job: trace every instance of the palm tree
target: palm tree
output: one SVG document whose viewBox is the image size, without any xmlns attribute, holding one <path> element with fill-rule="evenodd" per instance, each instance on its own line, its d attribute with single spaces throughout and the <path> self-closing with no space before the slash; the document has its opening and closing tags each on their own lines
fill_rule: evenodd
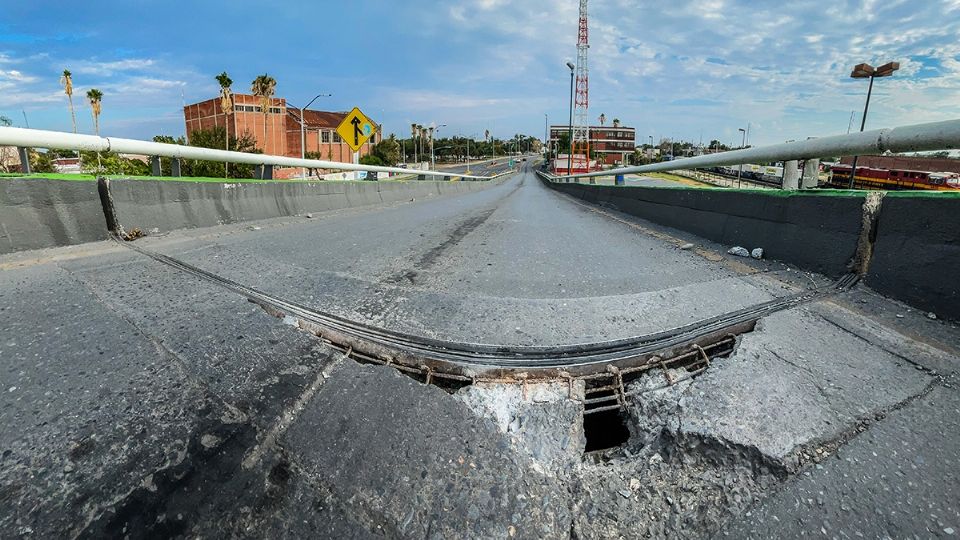
<svg viewBox="0 0 960 540">
<path fill-rule="evenodd" d="M 420 131 L 420 155 L 422 156 L 427 153 L 427 128 L 426 128 L 419 124 L 417 124 L 417 127 Z"/>
<path fill-rule="evenodd" d="M 416 142 L 417 127 L 415 123 L 411 123 L 411 135 L 412 151 L 415 163 L 417 161 Z"/>
<path fill-rule="evenodd" d="M 418 124 L 416 125 L 417 133 L 417 138 L 419 149 L 419 159 L 421 159 L 425 149 L 424 144 L 424 129 L 422 125 Z"/>
<path fill-rule="evenodd" d="M 267 127 L 267 117 L 270 107 L 271 99 L 275 92 L 277 81 L 266 73 L 256 77 L 252 83 L 251 90 L 252 94 L 260 98 L 261 106 L 261 110 L 264 116 L 264 132 L 263 147 L 264 153 L 266 153 Z"/>
<path fill-rule="evenodd" d="M 599 120 L 602 127 L 604 124 L 606 119 L 605 114 L 601 113 L 600 117 L 599 115 Z"/>
<path fill-rule="evenodd" d="M 77 127 L 74 108 L 72 100 L 73 88 L 72 79 L 72 75 L 70 71 L 65 69 L 61 77 L 60 82 L 64 87 L 64 91 L 68 98 L 73 128 L 73 132 L 77 134 Z"/>
<path fill-rule="evenodd" d="M 95 127 L 95 132 L 99 137 L 99 117 L 101 113 L 101 101 L 104 94 L 99 90 L 94 88 L 86 91 L 86 96 L 91 106 Z"/>
<path fill-rule="evenodd" d="M 229 150 L 229 118 L 233 111 L 233 99 L 231 87 L 233 81 L 225 71 L 215 77 L 221 88 L 221 109 L 225 116 L 225 150 Z M 225 178 L 227 178 L 229 164 L 225 162 Z"/>
<path fill-rule="evenodd" d="M 95 132 L 99 137 L 99 116 L 101 112 L 101 102 L 103 95 L 101 91 L 95 88 L 92 88 L 86 92 L 86 96 L 91 106 L 95 128 Z M 101 169 L 101 156 L 99 150 L 97 153 L 97 166 L 99 172 Z"/>
</svg>

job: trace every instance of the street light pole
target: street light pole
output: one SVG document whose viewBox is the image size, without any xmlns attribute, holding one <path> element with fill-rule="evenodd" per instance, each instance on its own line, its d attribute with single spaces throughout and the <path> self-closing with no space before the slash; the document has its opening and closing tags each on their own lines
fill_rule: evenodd
<svg viewBox="0 0 960 540">
<path fill-rule="evenodd" d="M 738 131 L 742 132 L 743 134 L 741 149 L 745 148 L 746 136 L 746 129 L 742 128 L 738 128 Z M 741 186 L 742 170 L 743 164 L 741 163 L 738 169 L 738 190 Z"/>
<path fill-rule="evenodd" d="M 568 165 L 567 172 L 568 175 L 572 174 L 573 137 L 573 127 L 572 123 L 573 107 L 574 85 L 574 72 L 576 67 L 572 62 L 567 62 L 566 64 L 570 71 L 570 90 L 569 113 L 569 122 L 568 126 L 569 140 Z"/>
<path fill-rule="evenodd" d="M 319 94 L 309 101 L 306 106 L 300 109 L 299 121 L 301 130 L 301 158 L 305 160 L 305 132 L 304 111 L 316 100 L 321 97 L 331 97 L 333 94 Z M 306 179 L 306 168 L 302 168 L 302 176 Z"/>
<path fill-rule="evenodd" d="M 435 165 L 434 142 L 434 134 L 439 132 L 439 128 L 448 126 L 445 124 L 441 124 L 438 126 L 430 128 L 430 139 L 431 161 L 431 171 L 436 169 Z"/>
<path fill-rule="evenodd" d="M 549 140 L 548 115 L 549 114 L 545 113 L 545 131 L 544 146 L 545 154 L 548 154 Z"/>
<path fill-rule="evenodd" d="M 865 63 L 859 64 L 852 69 L 851 78 L 865 78 L 869 77 L 870 80 L 868 88 L 868 92 L 861 121 L 860 132 L 864 131 L 867 114 L 871 97 L 873 84 L 876 77 L 883 77 L 890 76 L 899 69 L 899 62 L 889 62 L 877 68 Z M 858 160 L 858 156 L 854 156 L 852 162 L 850 177 L 848 185 L 848 189 L 854 189 L 855 176 Z"/>
</svg>

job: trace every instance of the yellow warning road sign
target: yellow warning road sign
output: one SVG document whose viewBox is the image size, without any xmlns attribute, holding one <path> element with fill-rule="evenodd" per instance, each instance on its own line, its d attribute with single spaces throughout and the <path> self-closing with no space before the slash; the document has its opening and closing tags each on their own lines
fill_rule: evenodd
<svg viewBox="0 0 960 540">
<path fill-rule="evenodd" d="M 368 141 L 375 133 L 378 127 L 355 106 L 352 111 L 346 116 L 336 130 L 344 142 L 346 142 L 354 152 L 358 152 L 362 145 Z"/>
</svg>

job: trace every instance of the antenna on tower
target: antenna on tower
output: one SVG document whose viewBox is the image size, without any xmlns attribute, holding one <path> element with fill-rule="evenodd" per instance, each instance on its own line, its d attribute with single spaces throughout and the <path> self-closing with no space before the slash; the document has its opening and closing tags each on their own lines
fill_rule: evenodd
<svg viewBox="0 0 960 540">
<path fill-rule="evenodd" d="M 586 161 L 586 168 L 589 169 L 589 135 L 588 108 L 589 94 L 587 53 L 589 48 L 588 27 L 587 0 L 580 0 L 579 17 L 579 26 L 577 48 L 575 105 L 573 133 L 573 141 L 574 155 L 583 154 Z"/>
</svg>

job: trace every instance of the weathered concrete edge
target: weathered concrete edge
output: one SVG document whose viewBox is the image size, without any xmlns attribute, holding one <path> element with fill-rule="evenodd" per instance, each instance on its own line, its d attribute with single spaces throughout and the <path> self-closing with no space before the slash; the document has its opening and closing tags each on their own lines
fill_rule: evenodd
<svg viewBox="0 0 960 540">
<path fill-rule="evenodd" d="M 865 274 L 866 283 L 877 292 L 900 300 L 942 318 L 960 320 L 960 278 L 956 275 L 960 267 L 960 199 L 952 197 L 942 198 L 920 197 L 884 197 L 873 231 L 872 256 Z"/>
<path fill-rule="evenodd" d="M 637 186 L 623 187 L 551 182 L 545 178 L 549 188 L 666 226 L 689 232 L 718 243 L 742 246 L 748 249 L 762 247 L 767 257 L 830 276 L 839 276 L 851 271 L 861 232 L 861 217 L 864 195 L 818 197 L 814 195 L 799 197 L 768 196 L 763 192 L 704 189 L 660 189 Z"/>
<path fill-rule="evenodd" d="M 104 240 L 108 235 L 96 182 L 79 182 L 17 178 L 8 178 L 0 182 L 0 254 L 5 254 L 57 246 L 71 245 Z"/>
<path fill-rule="evenodd" d="M 794 243 L 781 244 L 778 250 L 767 249 L 767 255 L 804 269 L 832 274 L 850 271 L 861 275 L 869 286 L 880 293 L 946 319 L 960 320 L 960 281 L 953 277 L 960 265 L 960 197 L 949 193 L 939 196 L 924 192 L 914 194 L 871 192 L 849 199 L 857 201 L 856 205 L 843 204 L 839 207 L 847 215 L 835 216 L 846 222 L 857 224 L 855 237 L 845 233 L 838 239 L 827 229 L 818 245 L 832 241 L 842 257 L 828 262 L 827 267 L 813 265 L 802 257 L 793 256 Z M 690 188 L 676 190 L 651 188 L 558 183 L 541 174 L 541 179 L 551 188 L 593 203 L 616 205 L 620 211 L 720 242 L 729 243 L 724 226 L 704 227 L 701 219 L 685 219 L 696 213 L 703 213 L 704 207 L 689 201 L 701 202 L 709 196 L 715 196 L 718 190 Z M 623 204 L 624 195 L 633 192 L 683 194 L 682 199 L 689 207 L 666 204 L 665 211 L 658 211 L 651 205 Z M 832 208 L 837 205 L 825 203 L 838 200 L 837 193 L 823 194 L 808 191 L 797 197 L 771 197 L 767 191 L 752 192 L 740 191 L 739 196 L 798 202 L 819 200 Z M 712 213 L 724 213 L 724 208 L 712 208 Z M 791 237 L 777 233 L 782 242 Z M 664 197 L 658 196 L 657 204 L 662 206 Z M 767 218 L 763 223 L 768 226 L 772 223 Z M 821 234 L 816 230 L 806 229 L 814 234 Z"/>
<path fill-rule="evenodd" d="M 332 210 L 385 205 L 483 190 L 503 182 L 507 174 L 489 181 L 331 182 L 220 183 L 202 182 L 172 182 L 118 179 L 81 182 L 34 178 L 6 179 L 0 185 L 0 255 L 36 249 L 74 245 L 107 239 L 110 233 L 138 228 L 145 233 L 153 229 L 165 231 L 315 213 Z"/>
</svg>

